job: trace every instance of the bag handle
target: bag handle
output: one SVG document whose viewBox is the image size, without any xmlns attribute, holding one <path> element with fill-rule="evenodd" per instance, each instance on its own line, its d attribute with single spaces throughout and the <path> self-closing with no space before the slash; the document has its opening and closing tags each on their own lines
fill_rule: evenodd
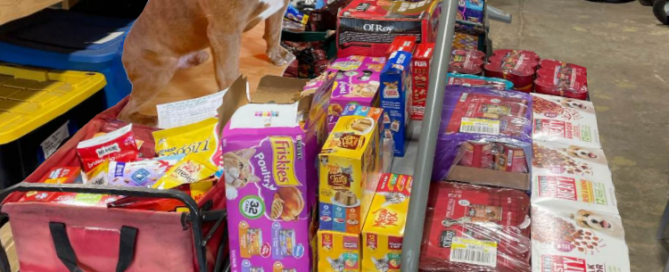
<svg viewBox="0 0 669 272">
<path fill-rule="evenodd" d="M 71 244 L 67 233 L 65 223 L 50 222 L 49 226 L 52 238 L 56 251 L 58 257 L 68 269 L 71 272 L 86 272 L 77 265 L 77 258 Z M 117 264 L 116 272 L 125 272 L 134 259 L 134 254 L 137 235 L 137 230 L 138 229 L 126 226 L 122 226 L 120 234 L 119 257 Z"/>
</svg>

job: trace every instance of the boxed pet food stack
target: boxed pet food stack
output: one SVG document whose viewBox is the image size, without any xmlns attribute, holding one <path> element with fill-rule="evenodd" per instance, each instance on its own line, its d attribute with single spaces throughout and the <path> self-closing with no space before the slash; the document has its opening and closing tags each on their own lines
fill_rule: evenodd
<svg viewBox="0 0 669 272">
<path fill-rule="evenodd" d="M 539 64 L 539 68 L 537 72 L 537 78 L 535 81 L 535 91 L 538 93 L 560 96 L 583 100 L 588 100 L 587 71 L 585 67 L 555 60 L 541 60 Z"/>
<path fill-rule="evenodd" d="M 410 70 L 412 54 L 404 51 L 397 51 L 392 53 L 381 73 L 380 80 L 381 80 L 380 103 L 384 111 L 383 120 L 384 137 L 393 139 L 395 145 L 394 154 L 400 157 L 404 156 L 410 135 L 407 135 L 407 128 L 411 119 L 411 94 L 412 90 L 411 83 L 411 75 Z"/>
<path fill-rule="evenodd" d="M 385 173 L 381 176 L 366 220 L 363 229 L 363 250 L 362 271 L 378 272 L 393 271 L 399 271 L 401 262 L 402 241 L 406 222 L 411 192 L 411 188 L 413 180 L 411 176 Z"/>
<path fill-rule="evenodd" d="M 601 148 L 594 106 L 592 102 L 564 97 L 539 94 L 532 94 L 533 104 L 533 139 L 536 141 L 543 141 L 556 142 L 594 148 Z"/>
<path fill-rule="evenodd" d="M 415 2 L 403 1 L 369 0 L 354 0 L 339 12 L 337 35 L 338 57 L 344 57 L 352 55 L 383 56 L 396 36 L 413 36 L 417 38 L 417 43 L 434 42 L 437 32 L 441 0 L 428 0 Z"/>
<path fill-rule="evenodd" d="M 494 51 L 493 55 L 488 59 L 488 63 L 484 65 L 485 75 L 489 77 L 494 77 L 506 79 L 514 83 L 514 89 L 520 91 L 528 93 L 534 90 L 534 80 L 539 60 L 539 56 L 535 52 L 524 50 L 518 50 L 500 49 Z"/>
<path fill-rule="evenodd" d="M 479 50 L 487 53 L 487 47 L 486 43 L 487 37 L 487 28 L 483 24 L 457 20 L 455 26 L 455 31 L 452 49 L 465 50 Z"/>
<path fill-rule="evenodd" d="M 354 103 L 364 106 L 378 106 L 378 97 L 377 93 L 380 85 L 379 81 L 380 73 L 386 61 L 386 57 L 348 56 L 350 57 L 336 59 L 327 71 L 331 74 L 335 74 L 335 80 L 337 84 L 333 89 L 328 110 L 328 131 L 332 130 L 347 104 Z"/>
<path fill-rule="evenodd" d="M 344 232 L 359 235 L 373 196 L 378 180 L 380 165 L 380 131 L 379 124 L 383 110 L 379 108 L 373 108 L 356 105 L 349 105 L 326 141 L 319 156 L 319 186 L 319 209 L 320 229 Z"/>
<path fill-rule="evenodd" d="M 434 52 L 435 43 L 423 43 L 418 46 L 414 55 L 413 54 L 412 73 L 413 84 L 412 97 L 412 113 L 411 118 L 414 120 L 422 120 L 426 103 L 426 100 L 432 56 Z"/>
<path fill-rule="evenodd" d="M 458 0 L 458 10 L 456 16 L 456 20 L 466 21 L 479 24 L 483 24 L 484 20 L 485 6 L 485 0 Z"/>
<path fill-rule="evenodd" d="M 417 38 L 414 36 L 397 36 L 393 41 L 388 49 L 387 54 L 386 52 L 386 57 L 389 57 L 393 52 L 398 51 L 404 51 L 413 54 L 415 50 L 417 45 L 416 44 Z"/>
<path fill-rule="evenodd" d="M 225 174 L 229 234 L 232 271 L 307 271 L 311 270 L 310 228 L 312 208 L 316 202 L 317 173 L 315 167 L 320 139 L 325 133 L 325 117 L 332 81 L 327 82 L 313 94 L 303 97 L 300 93 L 306 81 L 265 75 L 261 80 L 255 93 L 248 102 L 245 95 L 239 99 L 238 108 L 223 130 L 222 145 Z"/>
<path fill-rule="evenodd" d="M 335 231 L 319 230 L 317 234 L 318 244 L 318 263 L 317 267 L 319 272 L 360 272 L 362 253 L 361 254 L 362 247 L 359 234 L 352 234 Z"/>
</svg>

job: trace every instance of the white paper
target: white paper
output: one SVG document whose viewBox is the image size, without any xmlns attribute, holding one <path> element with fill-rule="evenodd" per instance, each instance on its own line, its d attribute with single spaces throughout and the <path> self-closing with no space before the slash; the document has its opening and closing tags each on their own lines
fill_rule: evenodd
<svg viewBox="0 0 669 272">
<path fill-rule="evenodd" d="M 299 126 L 298 103 L 292 104 L 248 104 L 241 107 L 236 111 L 230 121 L 230 129 L 241 128 L 255 128 L 278 127 L 295 127 Z"/>
<path fill-rule="evenodd" d="M 227 91 L 227 89 L 217 93 L 193 99 L 157 105 L 158 121 L 158 127 L 165 129 L 187 125 L 194 123 L 213 117 L 217 116 L 218 112 L 218 108 L 222 105 L 223 97 Z"/>
<path fill-rule="evenodd" d="M 120 32 L 112 32 L 110 33 L 106 36 L 96 41 L 92 42 L 94 44 L 104 44 L 124 34 L 126 32 L 122 32 L 122 31 Z"/>
<path fill-rule="evenodd" d="M 47 159 L 57 151 L 61 143 L 70 136 L 68 128 L 69 120 L 47 138 L 41 143 L 41 146 L 44 154 L 44 158 Z"/>
</svg>

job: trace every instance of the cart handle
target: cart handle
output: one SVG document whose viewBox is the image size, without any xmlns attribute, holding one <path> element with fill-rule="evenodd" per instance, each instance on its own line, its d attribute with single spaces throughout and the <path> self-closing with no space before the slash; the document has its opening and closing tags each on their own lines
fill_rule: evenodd
<svg viewBox="0 0 669 272">
<path fill-rule="evenodd" d="M 208 271 L 202 233 L 202 214 L 193 198 L 187 194 L 181 191 L 169 189 L 165 190 L 151 188 L 135 187 L 106 186 L 77 184 L 52 184 L 40 183 L 22 182 L 0 191 L 0 203 L 4 201 L 9 194 L 16 192 L 41 191 L 46 192 L 60 192 L 81 193 L 117 195 L 150 198 L 158 198 L 175 199 L 185 204 L 189 211 L 189 219 L 193 226 L 194 231 L 192 231 L 193 235 L 195 248 L 199 267 L 201 272 Z"/>
</svg>

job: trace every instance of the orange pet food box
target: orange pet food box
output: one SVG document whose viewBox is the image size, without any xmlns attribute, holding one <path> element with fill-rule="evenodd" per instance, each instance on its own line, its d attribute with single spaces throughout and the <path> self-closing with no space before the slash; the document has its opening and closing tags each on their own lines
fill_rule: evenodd
<svg viewBox="0 0 669 272">
<path fill-rule="evenodd" d="M 318 272 L 360 272 L 361 250 L 360 236 L 356 234 L 349 234 L 335 231 L 319 230 L 317 234 L 318 238 Z"/>
<path fill-rule="evenodd" d="M 411 191 L 412 181 L 412 177 L 407 175 L 387 174 L 382 175 L 378 183 L 378 186 L 364 224 L 362 237 L 363 241 L 363 248 L 362 271 L 367 272 L 400 272 L 400 261 L 402 249 L 402 242 L 407 216 Z"/>
<path fill-rule="evenodd" d="M 350 233 L 359 235 L 373 197 L 381 167 L 380 158 L 380 140 L 381 132 L 379 124 L 383 109 L 349 104 L 339 119 L 325 143 L 319 157 L 319 191 L 319 209 L 320 229 Z"/>
</svg>

